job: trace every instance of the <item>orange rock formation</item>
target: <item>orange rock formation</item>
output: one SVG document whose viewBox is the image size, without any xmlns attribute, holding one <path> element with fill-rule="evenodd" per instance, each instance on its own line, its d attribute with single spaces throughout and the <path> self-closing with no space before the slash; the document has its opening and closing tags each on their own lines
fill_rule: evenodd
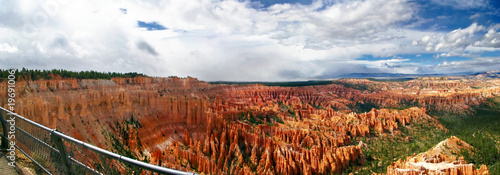
<svg viewBox="0 0 500 175">
<path fill-rule="evenodd" d="M 400 175 L 433 174 L 456 175 L 488 175 L 489 173 L 486 166 L 482 165 L 479 169 L 475 169 L 474 165 L 466 163 L 463 157 L 457 158 L 455 155 L 463 149 L 467 150 L 471 150 L 472 147 L 468 144 L 456 137 L 453 136 L 441 142 L 428 151 L 417 155 L 417 156 L 409 158 L 405 161 L 399 160 L 397 162 L 393 162 L 387 169 L 387 175 Z"/>
<path fill-rule="evenodd" d="M 455 110 L 466 111 L 472 106 L 478 104 L 486 97 L 499 94 L 498 81 L 465 82 L 468 88 L 460 89 L 464 82 L 451 82 L 443 85 L 420 80 L 393 83 L 377 82 L 370 82 L 363 80 L 340 80 L 354 84 L 368 84 L 377 88 L 373 90 L 354 89 L 335 84 L 320 86 L 292 87 L 271 87 L 259 85 L 214 85 L 191 78 L 158 78 L 139 77 L 135 78 L 114 78 L 110 80 L 88 80 L 62 79 L 27 81 L 18 81 L 16 86 L 17 98 L 16 112 L 32 120 L 103 148 L 113 150 L 109 135 L 116 136 L 129 149 L 141 159 L 149 159 L 150 163 L 177 169 L 208 174 L 328 174 L 342 171 L 351 164 L 363 164 L 362 148 L 352 143 L 352 137 L 364 137 L 393 132 L 416 120 L 431 119 L 426 113 L 427 109 Z M 361 104 L 371 103 L 381 107 L 395 107 L 405 104 L 419 104 L 422 108 L 415 107 L 402 110 L 375 109 L 361 113 L 352 112 L 355 106 Z M 2 83 L 0 87 L 0 98 L 4 107 L 6 84 Z M 423 88 L 409 91 L 407 86 L 423 85 Z M 492 88 L 474 89 L 469 86 L 480 86 Z M 126 121 L 137 121 L 136 125 Z"/>
</svg>

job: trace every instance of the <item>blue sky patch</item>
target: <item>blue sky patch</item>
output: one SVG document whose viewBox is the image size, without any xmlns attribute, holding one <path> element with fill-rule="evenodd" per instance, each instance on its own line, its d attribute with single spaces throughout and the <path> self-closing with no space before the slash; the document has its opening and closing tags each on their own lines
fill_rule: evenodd
<svg viewBox="0 0 500 175">
<path fill-rule="evenodd" d="M 456 7 L 450 6 L 445 6 L 434 3 L 430 0 L 424 0 L 420 1 L 416 1 L 419 10 L 417 15 L 425 22 L 420 25 L 413 28 L 420 30 L 438 31 L 445 32 L 451 31 L 460 28 L 465 28 L 469 26 L 475 22 L 487 26 L 496 24 L 500 22 L 500 11 L 498 10 L 500 7 L 500 1 L 496 2 L 490 0 L 490 5 L 487 7 L 474 7 L 462 9 Z M 417 19 L 414 19 L 404 24 L 409 24 L 417 21 Z"/>
<path fill-rule="evenodd" d="M 479 55 L 482 57 L 499 57 L 500 53 L 500 51 L 493 51 L 489 52 L 485 52 Z"/>
<path fill-rule="evenodd" d="M 124 14 L 127 14 L 127 9 L 123 8 L 118 9 Z"/>
<path fill-rule="evenodd" d="M 161 25 L 156 22 L 150 22 L 138 21 L 138 26 L 141 28 L 145 28 L 149 31 L 158 30 L 165 30 L 169 28 L 164 27 L 166 26 Z"/>
</svg>

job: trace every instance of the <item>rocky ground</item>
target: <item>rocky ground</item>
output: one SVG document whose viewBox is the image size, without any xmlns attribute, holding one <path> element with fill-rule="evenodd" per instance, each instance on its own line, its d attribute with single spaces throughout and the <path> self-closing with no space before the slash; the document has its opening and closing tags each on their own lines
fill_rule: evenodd
<svg viewBox="0 0 500 175">
<path fill-rule="evenodd" d="M 125 78 L 114 78 L 110 80 L 64 79 L 56 77 L 50 80 L 18 81 L 16 85 L 17 99 L 16 112 L 35 121 L 97 146 L 159 165 L 183 170 L 208 174 L 320 174 L 343 173 L 355 167 L 363 167 L 367 161 L 363 151 L 367 144 L 358 140 L 398 135 L 423 120 L 430 126 L 445 129 L 434 116 L 428 116 L 429 112 L 459 115 L 473 114 L 476 106 L 493 97 L 500 95 L 500 80 L 480 77 L 419 78 L 414 80 L 398 82 L 374 81 L 359 79 L 344 79 L 333 81 L 330 85 L 295 87 L 285 87 L 256 85 L 237 85 L 211 84 L 192 78 L 153 78 L 147 77 Z M 387 168 L 387 174 L 410 174 L 424 171 L 429 172 L 445 171 L 449 174 L 456 172 L 472 172 L 483 174 L 488 171 L 483 167 L 477 170 L 458 157 L 437 153 L 396 162 Z M 0 100 L 5 103 L 6 83 L 1 83 Z M 454 141 L 443 141 L 449 145 L 453 145 Z"/>
</svg>

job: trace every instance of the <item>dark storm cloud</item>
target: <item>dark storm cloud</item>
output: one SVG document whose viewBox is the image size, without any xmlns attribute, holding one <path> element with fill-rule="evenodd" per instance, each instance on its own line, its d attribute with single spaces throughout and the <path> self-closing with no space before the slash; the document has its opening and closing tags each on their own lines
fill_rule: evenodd
<svg viewBox="0 0 500 175">
<path fill-rule="evenodd" d="M 154 56 L 158 56 L 158 54 L 156 50 L 150 45 L 146 42 L 144 41 L 140 41 L 136 43 L 137 47 L 137 48 L 150 54 Z"/>
<path fill-rule="evenodd" d="M 287 79 L 291 79 L 304 78 L 304 75 L 301 74 L 300 71 L 296 70 L 282 70 L 278 72 L 278 74 L 279 76 Z"/>
<path fill-rule="evenodd" d="M 314 77 L 317 79 L 327 79 L 338 78 L 344 75 L 346 75 L 354 73 L 386 73 L 378 69 L 372 68 L 370 68 L 364 65 L 352 64 L 344 64 L 332 62 L 324 62 L 320 64 L 329 69 L 328 69 L 324 72 L 318 76 Z"/>
<path fill-rule="evenodd" d="M 68 46 L 68 42 L 67 38 L 61 35 L 57 36 L 55 36 L 51 45 L 53 47 L 57 47 L 64 48 Z"/>
</svg>

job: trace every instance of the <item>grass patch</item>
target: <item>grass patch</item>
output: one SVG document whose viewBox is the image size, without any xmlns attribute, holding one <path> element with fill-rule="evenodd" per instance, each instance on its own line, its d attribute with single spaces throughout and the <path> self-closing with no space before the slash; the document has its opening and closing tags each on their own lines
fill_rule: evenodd
<svg viewBox="0 0 500 175">
<path fill-rule="evenodd" d="M 500 101 L 500 97 L 495 97 L 497 98 L 490 99 L 485 103 L 483 105 L 479 106 L 475 115 L 459 116 L 445 115 L 440 118 L 441 123 L 450 130 L 450 134 L 457 136 L 474 147 L 474 154 L 468 154 L 463 157 L 470 163 L 474 163 L 477 169 L 482 164 L 487 165 L 491 174 L 500 174 Z"/>
<path fill-rule="evenodd" d="M 366 90 L 372 92 L 375 90 L 374 88 L 364 84 L 360 84 L 345 82 L 340 81 L 337 81 L 333 82 L 333 83 L 344 86 L 346 88 L 348 88 L 364 91 Z"/>
<path fill-rule="evenodd" d="M 240 113 L 238 116 L 238 120 L 247 123 L 251 125 L 257 125 L 264 124 L 269 126 L 273 126 L 275 123 L 279 123 L 284 124 L 284 123 L 283 119 L 278 116 L 274 115 L 257 115 L 250 112 L 243 112 L 245 113 Z"/>
<path fill-rule="evenodd" d="M 323 109 L 323 107 L 312 103 L 309 103 L 311 106 L 317 109 Z"/>
<path fill-rule="evenodd" d="M 413 123 L 407 126 L 403 126 L 399 124 L 399 131 L 394 132 L 394 134 L 385 133 L 385 136 L 375 137 L 358 137 L 354 140 L 362 141 L 368 145 L 368 147 L 362 149 L 364 155 L 366 160 L 364 166 L 352 166 L 345 170 L 345 172 L 358 172 L 355 174 L 372 174 L 373 172 L 378 173 L 386 173 L 388 165 L 399 159 L 404 159 L 408 156 L 412 156 L 413 153 L 425 152 L 441 141 L 447 138 L 444 130 L 436 127 L 428 121 L 421 121 L 419 122 Z"/>
<path fill-rule="evenodd" d="M 345 170 L 345 172 L 357 172 L 357 174 L 385 173 L 388 165 L 392 162 L 411 156 L 428 150 L 438 143 L 453 135 L 456 136 L 474 147 L 473 153 L 461 152 L 468 163 L 473 163 L 478 168 L 483 164 L 488 166 L 489 174 L 500 174 L 500 97 L 489 99 L 486 103 L 476 108 L 476 114 L 460 116 L 454 115 L 440 111 L 430 111 L 430 113 L 439 115 L 439 121 L 444 127 L 448 129 L 448 133 L 436 127 L 427 121 L 413 123 L 407 127 L 399 126 L 400 133 L 396 131 L 394 135 L 386 134 L 385 136 L 364 138 L 362 137 L 354 138 L 354 140 L 361 140 L 369 146 L 363 149 L 366 161 L 364 166 L 352 166 Z"/>
<path fill-rule="evenodd" d="M 128 119 L 130 120 L 125 120 L 120 123 L 120 122 L 116 121 L 115 124 L 116 129 L 115 132 L 118 135 L 114 135 L 113 132 L 110 132 L 106 130 L 101 131 L 108 136 L 109 140 L 111 140 L 112 145 L 115 151 L 115 153 L 131 158 L 135 159 L 139 158 L 130 150 L 128 140 L 135 137 L 135 140 L 137 140 L 137 149 L 139 149 L 141 154 L 142 154 L 142 146 L 141 141 L 138 135 L 137 129 L 142 127 L 142 126 L 139 122 L 139 121 L 134 119 L 133 115 Z M 136 130 L 134 135 L 129 135 L 129 130 Z"/>
<path fill-rule="evenodd" d="M 485 103 L 477 108 L 476 113 L 472 115 L 457 116 L 441 111 L 430 111 L 431 114 L 435 114 L 439 116 L 439 122 L 449 131 L 447 132 L 434 126 L 427 121 L 423 121 L 409 125 L 409 127 L 399 126 L 400 132 L 397 132 L 393 135 L 388 134 L 385 136 L 364 138 L 362 137 L 354 138 L 354 140 L 361 140 L 369 146 L 363 149 L 366 161 L 364 166 L 356 166 L 350 167 L 344 172 L 357 172 L 357 174 L 385 173 L 388 165 L 392 162 L 411 156 L 428 150 L 438 143 L 453 135 L 456 136 L 474 147 L 473 154 L 462 152 L 467 162 L 472 163 L 478 168 L 483 164 L 487 165 L 490 174 L 500 174 L 500 97 L 490 99 Z"/>
<path fill-rule="evenodd" d="M 296 119 L 296 113 L 294 109 L 293 110 L 293 106 L 284 105 L 282 102 L 278 102 L 279 106 L 285 111 L 289 113 L 289 117 L 290 116 L 295 119 Z"/>
<path fill-rule="evenodd" d="M 355 112 L 360 113 L 369 112 L 373 109 L 372 108 L 378 109 L 380 108 L 377 104 L 369 102 L 357 102 L 353 108 L 352 108 Z"/>
<path fill-rule="evenodd" d="M 419 101 L 416 100 L 412 101 L 404 101 L 402 102 L 397 106 L 388 107 L 391 109 L 402 110 L 407 109 L 413 107 L 421 107 L 421 105 L 417 102 Z"/>
</svg>

